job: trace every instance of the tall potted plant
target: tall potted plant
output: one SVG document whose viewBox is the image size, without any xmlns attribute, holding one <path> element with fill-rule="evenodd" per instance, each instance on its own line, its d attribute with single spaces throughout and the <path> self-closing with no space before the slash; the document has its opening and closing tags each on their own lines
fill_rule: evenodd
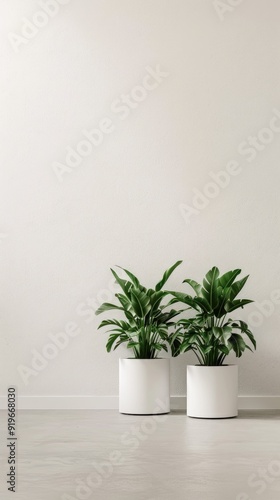
<svg viewBox="0 0 280 500">
<path fill-rule="evenodd" d="M 252 350 L 246 342 L 247 337 L 255 349 L 256 342 L 252 332 L 244 321 L 230 318 L 232 312 L 249 304 L 253 300 L 236 298 L 246 283 L 248 276 L 236 281 L 237 276 L 241 273 L 240 269 L 229 271 L 221 276 L 218 268 L 214 267 L 205 275 L 202 285 L 191 279 L 184 280 L 195 292 L 193 296 L 178 292 L 170 292 L 174 296 L 173 303 L 180 302 L 188 306 L 195 313 L 193 317 L 177 321 L 177 328 L 172 336 L 173 348 L 176 354 L 192 350 L 197 358 L 198 364 L 194 366 L 187 366 L 187 415 L 192 417 L 209 418 L 223 418 L 237 416 L 238 412 L 237 400 L 238 392 L 238 365 L 225 364 L 226 357 L 233 351 L 237 358 L 241 356 L 246 349 Z"/>
<path fill-rule="evenodd" d="M 143 287 L 137 277 L 127 270 L 122 268 L 128 279 L 122 279 L 112 268 L 111 271 L 121 289 L 121 293 L 114 294 L 118 300 L 118 305 L 107 303 L 102 304 L 96 312 L 98 314 L 112 310 L 121 312 L 124 319 L 112 319 L 104 320 L 100 323 L 99 328 L 110 326 L 109 335 L 106 347 L 108 352 L 124 343 L 134 356 L 119 360 L 119 413 L 136 414 L 153 414 L 168 413 L 170 409 L 169 372 L 169 358 L 158 358 L 162 350 L 167 352 L 170 345 L 170 337 L 169 330 L 174 324 L 173 318 L 182 312 L 170 308 L 168 303 L 162 303 L 169 292 L 164 291 L 163 287 L 172 273 L 183 261 L 178 261 L 165 272 L 161 280 L 154 289 Z"/>
</svg>

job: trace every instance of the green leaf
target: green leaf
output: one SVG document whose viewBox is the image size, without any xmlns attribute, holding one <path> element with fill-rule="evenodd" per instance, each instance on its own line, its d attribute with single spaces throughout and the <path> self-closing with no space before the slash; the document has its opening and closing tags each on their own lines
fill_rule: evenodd
<svg viewBox="0 0 280 500">
<path fill-rule="evenodd" d="M 123 310 L 123 308 L 110 303 L 104 303 L 96 310 L 95 314 L 98 315 L 106 311 L 113 310 L 111 309 L 119 310 Z"/>
<path fill-rule="evenodd" d="M 201 292 L 206 300 L 211 306 L 213 310 L 216 306 L 218 301 L 218 293 L 217 291 L 218 287 L 218 283 L 219 269 L 216 267 L 214 267 L 210 270 L 209 270 L 205 277 L 203 281 L 203 283 L 204 291 L 202 288 Z"/>
<path fill-rule="evenodd" d="M 121 344 L 125 343 L 127 344 L 129 340 L 128 338 L 120 338 L 120 339 L 115 345 L 113 350 L 116 350 Z"/>
<path fill-rule="evenodd" d="M 247 299 L 237 299 L 233 301 L 227 301 L 225 305 L 225 309 L 228 313 L 233 311 L 239 308 L 243 308 L 246 304 L 252 303 L 254 301 Z"/>
<path fill-rule="evenodd" d="M 197 307 L 198 305 L 205 313 L 210 314 L 212 313 L 212 307 L 209 302 L 205 298 L 201 297 L 196 297 L 193 299 L 194 305 L 195 303 Z M 198 308 L 193 307 L 196 309 Z"/>
<path fill-rule="evenodd" d="M 219 344 L 218 347 L 219 351 L 223 352 L 226 355 L 228 355 L 230 351 L 230 349 L 224 345 L 223 344 Z"/>
<path fill-rule="evenodd" d="M 230 339 L 230 341 L 232 345 L 232 347 L 237 357 L 241 357 L 241 356 L 244 351 L 246 347 L 246 345 L 241 335 L 237 334 L 233 334 Z"/>
<path fill-rule="evenodd" d="M 189 341 L 185 341 L 181 343 L 180 347 L 180 351 L 181 353 L 185 352 L 189 352 L 188 351 L 193 349 L 193 345 L 188 342 Z"/>
<path fill-rule="evenodd" d="M 223 332 L 223 328 L 219 327 L 213 327 L 212 329 L 213 335 L 214 333 L 215 338 L 219 339 L 222 336 Z"/>
<path fill-rule="evenodd" d="M 230 300 L 232 301 L 238 294 L 241 291 L 248 279 L 249 275 L 247 275 L 242 279 L 232 284 L 230 294 Z"/>
<path fill-rule="evenodd" d="M 177 338 L 176 337 L 170 345 L 171 347 L 171 351 L 172 357 L 177 357 L 180 353 L 180 349 L 181 343 L 179 339 Z"/>
<path fill-rule="evenodd" d="M 173 272 L 182 262 L 182 260 L 181 260 L 179 261 L 178 261 L 172 266 L 167 270 L 164 273 L 163 277 L 159 283 L 155 286 L 155 290 L 158 291 L 162 289 L 162 288 L 165 284 L 170 276 Z"/>
<path fill-rule="evenodd" d="M 166 323 L 170 322 L 170 320 L 182 313 L 185 310 L 179 310 L 177 311 L 173 309 L 168 312 L 160 314 L 159 315 L 157 318 L 157 322 L 158 324 L 162 323 Z"/>
<path fill-rule="evenodd" d="M 199 338 L 197 334 L 192 332 L 191 333 L 191 334 L 186 336 L 187 339 L 189 344 L 194 344 L 192 343 L 197 344 L 199 342 Z"/>
<path fill-rule="evenodd" d="M 230 287 L 231 285 L 234 281 L 237 276 L 241 273 L 241 269 L 234 269 L 236 270 L 229 271 L 227 272 L 218 279 L 219 283 L 224 289 Z"/>
<path fill-rule="evenodd" d="M 136 287 L 139 287 L 140 285 L 140 283 L 136 276 L 131 273 L 131 272 L 126 269 L 121 267 L 122 266 L 116 266 L 118 267 L 124 271 L 128 275 L 132 282 Z"/>
<path fill-rule="evenodd" d="M 109 337 L 109 338 L 106 345 L 107 352 L 110 352 L 111 351 L 112 347 L 115 342 L 120 336 L 119 334 L 111 334 Z"/>
<path fill-rule="evenodd" d="M 241 320 L 236 320 L 238 321 L 231 322 L 231 327 L 234 328 L 241 330 L 241 334 L 242 333 L 248 336 L 248 337 L 256 350 L 256 341 L 253 334 L 250 330 L 248 326 L 245 322 Z"/>
<path fill-rule="evenodd" d="M 131 340 L 130 340 L 127 345 L 127 348 L 132 348 L 139 345 L 139 342 Z"/>
<path fill-rule="evenodd" d="M 252 352 L 254 352 L 251 347 L 246 344 L 246 348 Z"/>
<path fill-rule="evenodd" d="M 171 292 L 173 291 L 169 292 L 175 298 L 170 301 L 169 305 L 179 302 L 189 305 L 192 308 L 199 310 L 199 306 L 196 304 L 195 299 L 188 295 L 181 292 Z"/>
<path fill-rule="evenodd" d="M 252 332 L 248 329 L 243 332 L 248 336 L 248 337 L 252 343 L 254 347 L 255 350 L 257 346 L 256 345 L 256 341 Z"/>
<path fill-rule="evenodd" d="M 131 283 L 125 280 L 121 279 L 113 269 L 111 269 L 111 271 L 116 280 L 116 281 L 120 286 L 127 297 L 129 298 L 129 292 L 132 285 Z"/>
<path fill-rule="evenodd" d="M 163 345 L 165 344 L 156 343 L 152 343 L 151 346 L 152 348 L 159 351 L 163 349 Z"/>
<path fill-rule="evenodd" d="M 120 293 L 116 293 L 115 295 L 123 307 L 124 309 L 128 309 L 128 311 L 131 307 L 131 303 L 130 299 L 128 299 L 125 295 Z"/>
<path fill-rule="evenodd" d="M 182 282 L 184 283 L 188 283 L 193 289 L 196 293 L 197 295 L 201 295 L 200 294 L 202 288 L 202 285 L 199 284 L 195 281 L 191 279 L 186 279 Z"/>
<path fill-rule="evenodd" d="M 207 354 L 212 351 L 213 347 L 212 345 L 208 346 L 206 348 L 202 347 L 201 349 L 204 354 Z"/>
<path fill-rule="evenodd" d="M 132 289 L 130 293 L 131 295 L 131 303 L 134 310 L 136 314 L 139 318 L 143 318 L 146 316 L 150 309 L 150 304 L 149 297 L 144 293 L 136 289 Z"/>
<path fill-rule="evenodd" d="M 226 302 L 228 301 L 230 294 L 230 288 L 227 288 L 223 289 L 223 288 L 219 286 L 218 289 L 219 291 L 220 289 L 219 296 L 219 301 L 215 309 L 215 315 L 218 319 L 219 318 L 223 317 L 226 313 L 226 311 L 224 307 Z"/>
<path fill-rule="evenodd" d="M 229 339 L 231 338 L 232 332 L 232 328 L 228 326 L 224 326 L 223 328 L 222 326 L 222 337 L 225 345 L 227 346 L 228 344 Z"/>
<path fill-rule="evenodd" d="M 112 325 L 117 326 L 123 330 L 129 328 L 129 324 L 123 321 L 113 320 L 103 320 L 98 327 L 98 329 L 103 327 L 106 326 Z"/>
<path fill-rule="evenodd" d="M 150 299 L 151 309 L 149 314 L 152 316 L 156 313 L 155 312 L 159 307 L 163 298 L 166 294 L 166 293 L 162 291 L 157 291 L 159 292 L 154 292 L 151 294 L 150 295 Z"/>
</svg>

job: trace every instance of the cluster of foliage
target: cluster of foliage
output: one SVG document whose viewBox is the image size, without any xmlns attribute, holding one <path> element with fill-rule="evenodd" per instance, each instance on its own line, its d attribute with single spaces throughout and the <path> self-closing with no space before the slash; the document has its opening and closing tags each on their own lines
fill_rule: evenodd
<svg viewBox="0 0 280 500">
<path fill-rule="evenodd" d="M 122 344 L 126 344 L 127 349 L 132 349 L 135 358 L 150 359 L 157 357 L 158 353 L 162 350 L 168 351 L 168 347 L 171 343 L 169 332 L 170 327 L 174 327 L 174 318 L 182 312 L 182 310 L 169 309 L 169 303 L 164 304 L 163 300 L 169 293 L 162 289 L 171 274 L 182 261 L 178 261 L 170 268 L 165 272 L 160 282 L 156 285 L 154 289 L 144 287 L 137 278 L 128 270 L 121 268 L 127 274 L 127 279 L 122 279 L 112 268 L 111 271 L 120 287 L 122 292 L 114 294 L 120 303 L 117 305 L 106 303 L 102 304 L 96 312 L 98 314 L 111 310 L 121 310 L 125 318 L 124 320 L 115 319 L 103 320 L 99 326 L 99 328 L 110 326 L 109 337 L 106 347 L 108 352 Z"/>
<path fill-rule="evenodd" d="M 115 294 L 119 304 L 103 303 L 95 313 L 98 314 L 112 310 L 120 310 L 124 316 L 123 320 L 115 319 L 103 320 L 98 328 L 110 326 L 108 342 L 106 347 L 108 352 L 122 344 L 126 344 L 127 348 L 132 350 L 135 358 L 150 359 L 156 358 L 161 349 L 167 352 L 169 346 L 174 357 L 183 352 L 194 351 L 200 365 L 215 366 L 222 365 L 227 355 L 233 351 L 237 357 L 241 356 L 246 348 L 252 350 L 245 339 L 249 339 L 255 349 L 257 344 L 253 335 L 245 321 L 230 319 L 229 314 L 253 301 L 246 299 L 236 299 L 246 282 L 249 276 L 236 280 L 242 270 L 238 269 L 227 272 L 221 276 L 218 268 L 214 267 L 209 270 L 201 284 L 191 279 L 187 279 L 183 282 L 191 286 L 195 294 L 191 295 L 179 292 L 162 290 L 170 276 L 182 261 L 178 261 L 165 272 L 161 280 L 153 289 L 143 287 L 137 277 L 127 270 L 122 268 L 128 279 L 122 279 L 112 268 L 111 270 L 121 289 L 120 293 Z M 193 316 L 188 318 L 173 319 L 188 309 L 193 312 Z M 184 304 L 184 309 L 172 309 L 174 303 Z M 168 295 L 172 297 L 168 302 L 162 300 Z"/>
<path fill-rule="evenodd" d="M 230 271 L 220 276 L 219 268 L 213 267 L 206 275 L 202 284 L 190 279 L 183 280 L 195 291 L 194 296 L 177 292 L 170 292 L 174 297 L 172 303 L 179 302 L 188 305 L 195 314 L 192 318 L 180 319 L 177 323 L 177 328 L 173 336 L 173 342 L 177 348 L 175 354 L 192 350 L 201 365 L 214 366 L 222 365 L 226 356 L 232 351 L 240 358 L 246 348 L 252 350 L 246 342 L 247 338 L 256 349 L 256 342 L 253 335 L 245 321 L 230 319 L 229 314 L 253 301 L 246 299 L 240 299 L 236 298 L 246 283 L 248 276 L 236 281 L 237 276 L 241 273 L 240 268 Z"/>
</svg>

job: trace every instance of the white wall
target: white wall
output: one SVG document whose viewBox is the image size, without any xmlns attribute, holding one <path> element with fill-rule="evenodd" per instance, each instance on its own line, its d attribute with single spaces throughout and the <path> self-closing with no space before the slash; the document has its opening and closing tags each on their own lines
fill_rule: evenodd
<svg viewBox="0 0 280 500">
<path fill-rule="evenodd" d="M 130 269 L 149 285 L 153 285 L 167 267 L 181 257 L 185 261 L 169 282 L 175 288 L 186 276 L 199 280 L 211 266 L 218 265 L 222 271 L 237 267 L 251 275 L 245 295 L 259 302 L 269 299 L 272 292 L 280 289 L 279 254 L 279 186 L 280 118 L 279 25 L 280 3 L 276 0 L 224 1 L 223 13 L 209 0 L 63 0 L 45 17 L 36 14 L 40 9 L 37 0 L 2 0 L 0 8 L 1 49 L 1 210 L 0 214 L 1 314 L 1 395 L 5 394 L 7 384 L 16 384 L 22 396 L 117 395 L 118 357 L 126 354 L 124 349 L 108 355 L 105 350 L 106 336 L 96 330 L 99 320 L 81 312 L 104 299 L 111 282 L 109 267 L 117 263 Z M 258 349 L 256 354 L 247 353 L 240 361 L 240 395 L 279 395 L 279 324 L 280 312 L 279 295 L 274 294 L 275 305 L 267 304 L 267 315 L 251 316 L 258 308 L 252 304 L 242 316 L 253 320 Z M 42 351 L 50 341 L 49 334 L 61 332 L 71 321 L 76 324 L 75 337 L 39 372 L 33 371 L 25 385 L 18 366 L 32 367 L 32 350 Z M 106 117 L 112 121 L 102 124 L 111 130 L 77 167 L 70 169 L 65 162 L 67 147 L 77 148 L 85 130 L 95 129 Z M 172 395 L 185 394 L 185 362 L 195 360 L 190 354 L 172 361 Z M 112 103 L 131 91 L 144 101 L 133 103 L 128 115 L 111 107 Z M 232 161 L 236 167 L 226 179 L 226 188 L 209 187 L 210 173 L 225 170 Z M 146 78 L 144 82 L 155 87 L 146 93 L 136 88 L 157 64 L 165 75 L 158 81 Z M 62 173 L 60 182 L 54 170 L 54 162 L 61 162 L 69 171 Z M 248 137 L 259 135 L 260 141 L 248 152 Z M 33 19 L 38 23 L 48 23 L 36 31 L 25 23 Z M 194 199 L 195 189 L 211 198 Z M 274 127 L 274 132 L 262 131 L 266 127 Z"/>
</svg>

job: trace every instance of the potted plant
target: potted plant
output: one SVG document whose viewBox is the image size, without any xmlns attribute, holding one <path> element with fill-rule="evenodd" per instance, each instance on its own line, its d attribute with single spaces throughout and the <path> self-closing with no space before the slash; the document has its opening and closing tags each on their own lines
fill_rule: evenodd
<svg viewBox="0 0 280 500">
<path fill-rule="evenodd" d="M 238 365 L 225 364 L 226 357 L 233 351 L 238 358 L 248 349 L 252 350 L 246 342 L 246 337 L 256 349 L 256 342 L 252 333 L 244 321 L 230 318 L 231 313 L 253 301 L 246 299 L 240 299 L 236 298 L 246 283 L 248 276 L 236 281 L 237 276 L 242 272 L 239 268 L 225 273 L 221 277 L 218 267 L 213 267 L 206 275 L 201 285 L 190 279 L 183 280 L 194 289 L 194 296 L 177 292 L 170 292 L 175 297 L 171 302 L 180 302 L 187 305 L 195 314 L 192 318 L 177 320 L 177 327 L 172 337 L 174 355 L 192 350 L 198 359 L 198 365 L 187 367 L 187 415 L 192 417 L 209 418 L 223 418 L 237 416 L 238 412 L 237 400 L 238 392 Z"/>
<path fill-rule="evenodd" d="M 122 318 L 103 320 L 98 328 L 110 326 L 109 335 L 106 347 L 108 352 L 123 344 L 133 353 L 133 357 L 119 360 L 119 413 L 136 414 L 155 414 L 168 413 L 170 409 L 169 372 L 169 358 L 158 358 L 162 350 L 167 352 L 170 341 L 169 328 L 174 325 L 173 318 L 182 312 L 170 308 L 168 303 L 164 305 L 163 300 L 169 293 L 162 289 L 172 273 L 182 261 L 178 261 L 165 272 L 160 282 L 152 289 L 144 287 L 137 278 L 128 270 L 121 268 L 126 273 L 127 279 L 123 279 L 112 269 L 110 269 L 121 289 L 121 293 L 114 294 L 118 300 L 118 305 L 107 303 L 102 304 L 95 313 L 99 314 L 112 310 L 121 312 Z M 173 350 L 178 345 L 173 343 Z"/>
</svg>

